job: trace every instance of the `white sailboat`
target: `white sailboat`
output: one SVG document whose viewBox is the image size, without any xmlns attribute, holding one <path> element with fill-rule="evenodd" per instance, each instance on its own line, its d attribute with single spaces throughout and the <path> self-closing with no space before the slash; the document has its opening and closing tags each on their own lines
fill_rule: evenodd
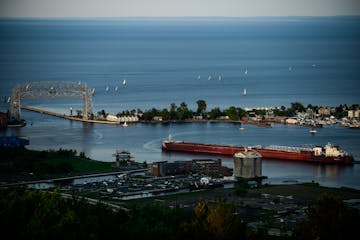
<svg viewBox="0 0 360 240">
<path fill-rule="evenodd" d="M 249 74 L 248 73 L 248 69 L 246 67 L 245 71 L 245 75 Z"/>
<path fill-rule="evenodd" d="M 105 89 L 107 93 L 109 90 L 109 86 L 106 86 L 106 89 Z"/>
<path fill-rule="evenodd" d="M 201 76 L 199 74 L 197 78 L 199 81 L 201 78 Z"/>
<path fill-rule="evenodd" d="M 116 91 L 118 91 L 118 86 L 116 85 L 114 89 Z"/>
<path fill-rule="evenodd" d="M 247 91 L 245 87 L 243 90 L 243 96 L 246 96 L 247 95 Z"/>
<path fill-rule="evenodd" d="M 124 79 L 122 83 L 125 87 L 126 84 L 126 79 Z"/>
<path fill-rule="evenodd" d="M 208 77 L 208 80 L 211 80 L 212 76 L 210 74 Z"/>
<path fill-rule="evenodd" d="M 122 126 L 125 127 L 129 126 L 128 125 L 126 121 L 125 121 Z"/>
<path fill-rule="evenodd" d="M 220 81 L 222 80 L 222 76 L 220 74 L 218 77 L 219 82 Z"/>
</svg>

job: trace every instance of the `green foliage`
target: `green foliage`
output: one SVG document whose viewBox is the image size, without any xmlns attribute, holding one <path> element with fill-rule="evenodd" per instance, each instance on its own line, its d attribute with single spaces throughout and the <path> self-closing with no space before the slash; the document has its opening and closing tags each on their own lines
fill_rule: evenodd
<svg viewBox="0 0 360 240">
<path fill-rule="evenodd" d="M 257 109 L 253 109 L 254 113 L 259 116 L 263 116 L 266 115 L 266 110 Z"/>
<path fill-rule="evenodd" d="M 305 112 L 305 108 L 301 103 L 297 102 L 293 102 L 292 104 L 291 102 L 291 107 L 292 111 L 299 112 Z"/>
<path fill-rule="evenodd" d="M 223 114 L 219 107 L 215 107 L 217 108 L 213 108 L 209 113 L 210 119 L 214 120 L 223 115 Z"/>
<path fill-rule="evenodd" d="M 189 110 L 186 103 L 184 102 L 183 101 L 177 109 L 176 116 L 177 114 L 177 120 L 182 120 L 189 119 L 193 117 L 192 111 Z"/>
<path fill-rule="evenodd" d="M 170 120 L 170 113 L 165 107 L 160 113 L 160 115 L 164 121 L 166 121 Z"/>
<path fill-rule="evenodd" d="M 237 108 L 233 106 L 232 106 L 229 108 L 224 110 L 224 113 L 232 120 L 236 121 L 240 120 L 240 119 L 242 116 L 240 109 L 241 108 Z"/>
<path fill-rule="evenodd" d="M 144 111 L 143 115 L 142 116 L 143 120 L 149 121 L 154 120 L 152 119 L 156 116 L 159 116 L 160 115 L 160 111 L 154 108 L 151 109 L 147 111 Z"/>
<path fill-rule="evenodd" d="M 196 102 L 198 106 L 197 109 L 197 113 L 199 114 L 203 114 L 201 115 L 205 114 L 207 105 L 206 104 L 205 100 L 199 100 Z"/>
<path fill-rule="evenodd" d="M 76 156 L 76 150 L 65 150 L 65 149 L 42 151 L 29 150 L 25 148 L 0 148 L 1 161 L 0 162 L 0 173 L 9 174 L 28 174 L 31 172 L 35 178 L 40 178 L 63 175 L 74 173 L 85 173 L 109 171 L 113 170 L 110 163 L 95 161 L 90 160 L 86 158 L 85 153 L 80 153 L 80 156 Z"/>
<path fill-rule="evenodd" d="M 19 189 L 1 189 L 0 191 L 2 198 L 0 198 L 0 224 L 2 227 L 2 239 L 88 239 L 113 238 L 117 236 L 117 230 L 124 230 L 120 224 L 126 221 L 128 217 L 126 213 L 122 211 L 114 213 L 107 207 L 101 204 L 91 205 L 82 200 L 77 200 L 73 199 L 67 200 L 62 199 L 58 191 L 53 193 L 35 190 Z"/>
<path fill-rule="evenodd" d="M 172 120 L 176 120 L 177 118 L 177 112 L 176 114 L 177 110 L 176 112 L 177 107 L 175 103 L 171 103 L 170 108 L 170 119 Z"/>
<path fill-rule="evenodd" d="M 235 194 L 239 196 L 241 196 L 245 195 L 248 191 L 249 187 L 248 180 L 244 178 L 239 177 L 238 176 L 237 181 L 235 184 Z"/>
<path fill-rule="evenodd" d="M 76 117 L 81 118 L 82 118 L 82 111 L 80 110 L 76 110 L 76 114 L 77 112 Z"/>
<path fill-rule="evenodd" d="M 148 165 L 146 161 L 144 161 L 142 165 L 143 168 L 148 168 Z"/>
<path fill-rule="evenodd" d="M 248 239 L 248 232 L 245 225 L 242 221 L 239 215 L 235 214 L 236 210 L 235 205 L 231 203 L 221 202 L 218 203 L 212 207 L 209 207 L 207 201 L 200 201 L 194 209 L 194 215 L 193 219 L 189 222 L 184 223 L 182 226 L 184 232 L 187 239 Z"/>
<path fill-rule="evenodd" d="M 305 221 L 297 228 L 296 235 L 297 239 L 357 239 L 357 232 L 360 227 L 360 215 L 358 209 L 352 209 L 344 204 L 342 201 L 330 195 L 323 195 L 315 205 L 308 207 L 307 214 L 308 219 Z"/>
</svg>

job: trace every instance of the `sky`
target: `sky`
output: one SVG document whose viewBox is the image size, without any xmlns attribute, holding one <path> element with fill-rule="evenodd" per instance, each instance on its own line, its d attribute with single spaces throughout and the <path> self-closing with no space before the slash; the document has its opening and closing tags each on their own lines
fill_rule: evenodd
<svg viewBox="0 0 360 240">
<path fill-rule="evenodd" d="M 220 17 L 242 17 L 265 16 L 326 16 L 349 15 L 360 15 L 360 0 L 0 0 L 0 17 L 12 17 L 29 18 L 27 17 L 45 18 L 112 17 L 207 17 L 211 16 Z"/>
</svg>

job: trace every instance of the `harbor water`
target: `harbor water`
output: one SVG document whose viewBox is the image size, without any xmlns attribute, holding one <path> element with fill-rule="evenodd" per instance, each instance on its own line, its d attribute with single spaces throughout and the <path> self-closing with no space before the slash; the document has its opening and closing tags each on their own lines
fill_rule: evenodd
<svg viewBox="0 0 360 240">
<path fill-rule="evenodd" d="M 360 73 L 360 17 L 298 18 L 182 19 L 126 19 L 48 20 L 0 19 L 0 111 L 6 111 L 8 107 L 5 96 L 11 96 L 13 87 L 18 83 L 54 80 L 82 82 L 95 89 L 93 104 L 95 114 L 103 109 L 110 114 L 133 109 L 169 108 L 171 103 L 187 102 L 189 108 L 196 110 L 196 101 L 202 99 L 206 101 L 208 110 L 215 107 L 223 109 L 233 106 L 250 107 L 289 106 L 291 102 L 324 106 L 352 105 L 360 102 L 359 86 Z M 1 130 L 1 134 L 28 136 L 30 140 L 29 148 L 38 150 L 66 148 L 84 152 L 88 156 L 99 161 L 114 161 L 112 154 L 118 149 L 129 150 L 137 162 L 172 161 L 199 158 L 218 158 L 209 156 L 161 152 L 161 142 L 171 134 L 174 140 L 233 145 L 280 145 L 293 146 L 337 144 L 354 156 L 355 160 L 360 160 L 360 130 L 344 128 L 339 125 L 325 126 L 312 135 L 307 127 L 274 124 L 271 129 L 243 124 L 244 130 L 240 132 L 238 124 L 220 123 L 150 124 L 131 124 L 127 127 L 75 122 L 22 110 L 22 116 L 28 123 L 22 128 Z M 315 181 L 327 186 L 360 188 L 360 163 L 349 166 L 326 165 L 263 159 L 263 173 L 271 183 Z M 67 114 L 82 108 L 82 99 L 24 99 L 23 104 Z M 232 167 L 232 158 L 222 158 L 224 165 Z M 248 91 L 246 96 L 242 95 L 244 87 Z"/>
</svg>

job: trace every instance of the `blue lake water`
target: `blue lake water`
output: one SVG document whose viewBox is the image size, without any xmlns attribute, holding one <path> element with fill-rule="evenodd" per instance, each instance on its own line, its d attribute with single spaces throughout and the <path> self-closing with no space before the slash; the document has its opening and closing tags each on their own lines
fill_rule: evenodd
<svg viewBox="0 0 360 240">
<path fill-rule="evenodd" d="M 291 102 L 298 101 L 306 105 L 332 106 L 360 103 L 360 17 L 311 18 L 168 19 L 34 20 L 0 20 L 0 97 L 9 96 L 16 83 L 50 80 L 81 81 L 96 89 L 93 101 L 95 113 L 103 109 L 113 114 L 123 110 L 137 108 L 144 109 L 169 107 L 173 102 L 178 105 L 184 101 L 195 111 L 197 99 L 205 99 L 209 110 L 214 107 L 227 108 L 232 105 L 240 107 L 289 106 Z M 129 149 L 137 161 L 180 160 L 194 158 L 199 156 L 180 154 L 162 154 L 160 144 L 170 133 L 176 140 L 241 145 L 272 144 L 302 146 L 306 144 L 325 144 L 329 142 L 338 144 L 360 160 L 360 131 L 334 126 L 319 129 L 317 135 L 310 135 L 306 127 L 276 125 L 268 129 L 249 125 L 245 126 L 245 131 L 239 131 L 239 126 L 232 124 L 136 124 L 128 127 L 84 124 L 24 111 L 21 116 L 29 122 L 26 127 L 19 129 L 8 129 L 0 134 L 29 136 L 31 149 L 74 148 L 95 159 L 106 161 L 114 161 L 112 155 L 116 149 Z M 317 181 L 329 186 L 346 186 L 360 188 L 360 165 L 348 166 L 329 166 L 269 160 L 263 160 L 263 172 L 271 182 L 281 182 L 285 180 Z M 68 114 L 69 108 L 82 109 L 81 99 L 30 99 L 22 103 Z M 223 158 L 224 165 L 232 166 L 231 158 Z M 5 111 L 8 105 L 1 100 L 0 110 Z M 247 97 L 242 96 L 243 87 L 247 89 Z M 127 82 L 126 88 L 121 85 L 124 78 Z M 119 85 L 119 92 L 113 89 Z"/>
</svg>

